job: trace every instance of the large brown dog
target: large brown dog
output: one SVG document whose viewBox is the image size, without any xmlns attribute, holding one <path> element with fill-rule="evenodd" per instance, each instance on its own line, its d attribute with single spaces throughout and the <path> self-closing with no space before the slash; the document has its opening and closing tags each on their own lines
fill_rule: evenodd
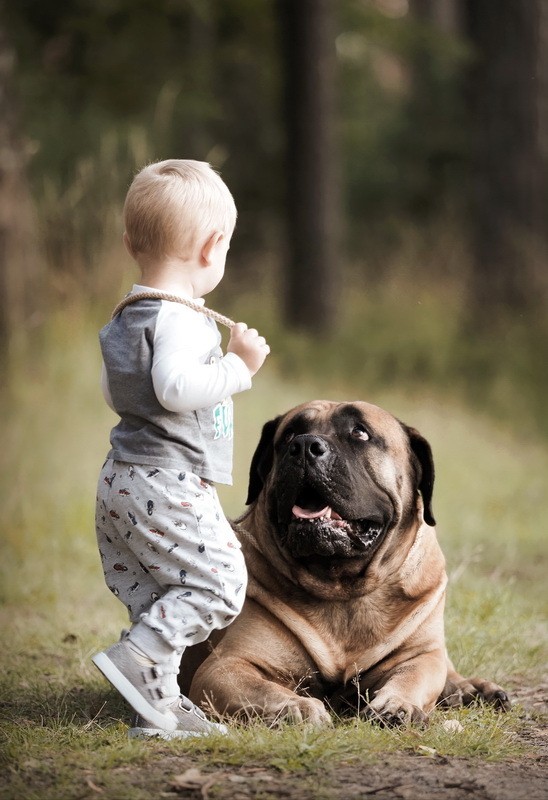
<svg viewBox="0 0 548 800">
<path fill-rule="evenodd" d="M 423 721 L 437 703 L 466 704 L 478 696 L 502 708 L 510 707 L 506 694 L 495 684 L 459 676 L 448 661 L 445 648 L 443 617 L 446 582 L 445 562 L 436 538 L 431 504 L 434 474 L 430 445 L 419 433 L 370 403 L 315 401 L 296 408 L 266 424 L 252 462 L 247 512 L 238 522 L 238 531 L 249 569 L 249 586 L 243 612 L 217 639 L 215 648 L 197 670 L 190 692 L 193 702 L 206 703 L 220 714 L 261 716 L 269 721 L 286 717 L 318 723 L 330 721 L 329 708 L 340 714 L 351 711 L 388 725 Z"/>
</svg>

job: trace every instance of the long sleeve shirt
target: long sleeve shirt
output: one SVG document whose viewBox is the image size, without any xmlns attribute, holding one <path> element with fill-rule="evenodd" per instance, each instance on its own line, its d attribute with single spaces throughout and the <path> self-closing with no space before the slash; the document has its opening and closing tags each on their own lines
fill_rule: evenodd
<svg viewBox="0 0 548 800">
<path fill-rule="evenodd" d="M 189 468 L 208 479 L 230 483 L 232 452 L 232 408 L 231 395 L 251 388 L 251 377 L 247 366 L 236 354 L 228 353 L 224 357 L 220 348 L 221 336 L 214 322 L 203 314 L 176 302 L 147 298 L 127 306 L 100 333 L 103 357 L 102 388 L 106 402 L 122 418 L 111 434 L 112 449 L 110 456 L 119 460 Z M 131 293 L 146 291 L 147 287 L 135 285 Z"/>
</svg>

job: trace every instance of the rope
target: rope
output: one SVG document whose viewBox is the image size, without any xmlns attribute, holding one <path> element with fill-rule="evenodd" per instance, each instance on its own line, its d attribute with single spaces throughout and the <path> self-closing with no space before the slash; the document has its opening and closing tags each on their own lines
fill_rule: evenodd
<svg viewBox="0 0 548 800">
<path fill-rule="evenodd" d="M 115 307 L 112 313 L 112 319 L 124 309 L 129 304 L 145 299 L 158 299 L 165 300 L 182 304 L 192 309 L 209 317 L 228 328 L 234 328 L 235 322 L 229 318 L 220 314 L 213 310 L 182 297 L 160 291 L 147 291 L 128 295 Z"/>
</svg>

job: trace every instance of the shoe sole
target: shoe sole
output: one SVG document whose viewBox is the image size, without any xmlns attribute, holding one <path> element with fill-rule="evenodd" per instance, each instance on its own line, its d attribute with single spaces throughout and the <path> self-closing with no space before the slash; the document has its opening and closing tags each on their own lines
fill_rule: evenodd
<svg viewBox="0 0 548 800">
<path fill-rule="evenodd" d="M 178 722 L 176 716 L 171 712 L 164 714 L 150 704 L 130 682 L 103 651 L 92 657 L 92 661 L 104 676 L 118 691 L 139 715 L 160 729 L 158 735 L 164 732 L 170 733 L 177 729 Z"/>
<path fill-rule="evenodd" d="M 128 736 L 130 739 L 137 738 L 159 738 L 164 740 L 183 739 L 194 737 L 201 737 L 210 735 L 210 732 L 186 731 L 181 730 L 169 731 L 156 728 L 148 728 L 138 727 L 128 729 Z"/>
</svg>

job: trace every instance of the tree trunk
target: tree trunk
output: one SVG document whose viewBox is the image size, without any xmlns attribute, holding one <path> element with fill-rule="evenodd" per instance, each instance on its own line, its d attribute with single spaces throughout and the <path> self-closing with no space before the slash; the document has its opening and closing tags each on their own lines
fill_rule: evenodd
<svg viewBox="0 0 548 800">
<path fill-rule="evenodd" d="M 473 125 L 474 147 L 471 207 L 473 270 L 471 286 L 473 311 L 476 319 L 503 318 L 508 310 L 522 312 L 534 309 L 546 288 L 541 265 L 546 252 L 546 178 L 541 149 L 539 126 L 540 91 L 539 86 L 539 37 L 540 1 L 499 0 L 498 4 L 485 0 L 465 0 L 465 25 L 474 49 L 474 66 L 469 77 L 469 94 Z"/>
<path fill-rule="evenodd" d="M 42 272 L 37 242 L 37 233 L 33 207 L 25 177 L 26 158 L 25 147 L 19 135 L 16 105 L 13 87 L 15 56 L 6 34 L 1 17 L 2 9 L 0 5 L 0 355 L 4 361 L 14 346 L 24 341 L 30 328 L 36 324 L 39 315 L 37 310 L 44 301 L 41 282 Z"/>
<path fill-rule="evenodd" d="M 328 333 L 334 325 L 337 308 L 337 294 L 339 283 L 337 228 L 339 195 L 336 176 L 334 130 L 335 100 L 335 59 L 333 13 L 333 0 L 278 0 L 285 69 L 284 92 L 285 97 L 287 201 L 286 206 L 288 252 L 285 261 L 285 319 L 290 326 L 318 333 Z"/>
</svg>

